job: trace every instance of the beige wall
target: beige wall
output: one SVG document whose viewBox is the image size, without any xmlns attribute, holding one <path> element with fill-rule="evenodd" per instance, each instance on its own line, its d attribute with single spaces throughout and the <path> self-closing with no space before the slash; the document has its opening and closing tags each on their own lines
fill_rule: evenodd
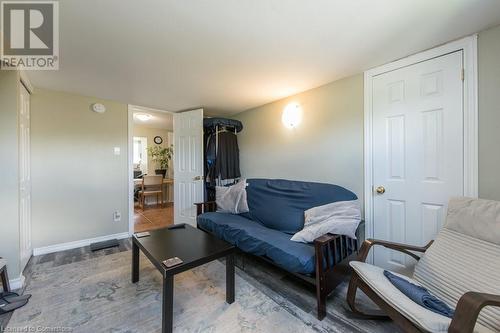
<svg viewBox="0 0 500 333">
<path fill-rule="evenodd" d="M 166 147 L 170 146 L 173 142 L 168 141 L 172 138 L 172 135 L 168 133 L 173 133 L 165 129 L 160 129 L 139 125 L 133 125 L 133 136 L 142 137 L 146 137 L 147 139 L 148 147 L 156 146 L 157 144 L 154 143 L 154 137 L 159 136 L 163 139 L 163 143 L 159 146 Z M 152 161 L 148 154 L 148 174 L 155 174 L 155 170 L 157 167 Z M 171 163 L 169 165 L 168 176 L 173 177 L 173 170 Z"/>
<path fill-rule="evenodd" d="M 19 233 L 18 194 L 19 196 L 18 185 L 19 178 L 18 171 L 18 103 L 19 75 L 17 71 L 0 70 L 0 182 L 1 186 L 0 193 L 0 255 L 8 260 L 8 266 L 10 278 L 14 279 L 20 276 Z"/>
<path fill-rule="evenodd" d="M 344 79 L 238 114 L 234 117 L 243 122 L 244 130 L 238 135 L 242 173 L 244 177 L 280 178 L 331 183 L 343 186 L 353 191 L 363 201 L 363 75 L 358 75 Z M 283 108 L 290 102 L 298 102 L 303 110 L 303 120 L 298 128 L 291 130 L 284 127 L 281 122 Z"/>
<path fill-rule="evenodd" d="M 479 103 L 479 193 L 480 197 L 489 199 L 500 200 L 500 25 L 494 28 L 480 33 L 478 40 L 478 79 L 479 83 L 478 87 Z"/>
<path fill-rule="evenodd" d="M 37 89 L 31 98 L 32 158 L 32 209 L 33 243 L 34 248 L 119 233 L 128 231 L 127 148 L 127 105 L 106 100 L 47 90 Z M 103 103 L 107 110 L 103 115 L 90 111 L 90 105 L 97 102 Z M 113 213 L 117 209 L 122 215 L 120 222 L 113 222 Z M 121 147 L 121 156 L 114 155 L 114 147 Z"/>
</svg>

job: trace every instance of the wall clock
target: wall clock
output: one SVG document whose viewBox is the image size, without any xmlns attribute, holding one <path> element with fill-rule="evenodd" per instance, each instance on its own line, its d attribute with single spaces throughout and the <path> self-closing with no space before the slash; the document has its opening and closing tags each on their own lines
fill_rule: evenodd
<svg viewBox="0 0 500 333">
<path fill-rule="evenodd" d="M 163 139 L 159 136 L 155 136 L 154 138 L 154 142 L 159 145 L 163 143 Z"/>
</svg>

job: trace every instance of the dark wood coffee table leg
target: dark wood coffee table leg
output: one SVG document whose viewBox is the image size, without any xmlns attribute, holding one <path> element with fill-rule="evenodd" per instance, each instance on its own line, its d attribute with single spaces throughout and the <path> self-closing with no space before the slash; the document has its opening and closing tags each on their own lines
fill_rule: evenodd
<svg viewBox="0 0 500 333">
<path fill-rule="evenodd" d="M 173 332 L 173 283 L 174 279 L 173 275 L 166 275 L 163 280 L 163 286 L 162 309 L 162 333 L 169 333 Z"/>
<path fill-rule="evenodd" d="M 235 297 L 235 261 L 234 254 L 233 254 L 226 256 L 226 302 L 230 304 L 234 303 Z"/>
<path fill-rule="evenodd" d="M 134 240 L 132 240 L 132 283 L 135 283 L 139 281 L 139 248 L 137 244 L 136 244 Z"/>
<path fill-rule="evenodd" d="M 9 279 L 6 266 L 0 268 L 0 277 L 2 280 L 3 292 L 9 292 L 11 291 L 9 281 Z"/>
</svg>

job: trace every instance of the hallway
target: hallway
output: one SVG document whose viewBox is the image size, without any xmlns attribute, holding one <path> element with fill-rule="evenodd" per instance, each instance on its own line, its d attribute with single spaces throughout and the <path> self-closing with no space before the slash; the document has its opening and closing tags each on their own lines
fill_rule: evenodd
<svg viewBox="0 0 500 333">
<path fill-rule="evenodd" d="M 146 206 L 144 210 L 140 208 L 137 202 L 134 207 L 134 232 L 139 232 L 148 231 L 165 227 L 169 225 L 173 224 L 173 202 L 168 202 L 170 203 L 165 203 L 163 208 L 159 206 L 155 205 Z"/>
</svg>

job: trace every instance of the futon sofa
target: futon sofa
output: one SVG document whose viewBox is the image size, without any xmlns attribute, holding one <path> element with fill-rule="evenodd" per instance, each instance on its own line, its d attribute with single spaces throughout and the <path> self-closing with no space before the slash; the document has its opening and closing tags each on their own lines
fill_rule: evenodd
<svg viewBox="0 0 500 333">
<path fill-rule="evenodd" d="M 304 228 L 304 211 L 311 208 L 339 201 L 357 200 L 357 196 L 352 192 L 337 185 L 276 179 L 248 179 L 246 189 L 249 212 L 237 215 L 217 212 L 216 202 L 197 203 L 197 227 L 236 246 L 243 252 L 258 256 L 315 285 L 317 292 L 318 319 L 323 319 L 326 314 L 326 298 L 342 280 L 337 268 L 338 263 L 351 258 L 358 248 L 358 241 L 344 236 L 328 234 L 320 236 L 312 243 L 302 243 L 289 240 L 294 234 Z M 364 223 L 361 223 L 356 234 L 358 239 L 363 236 Z"/>
</svg>

